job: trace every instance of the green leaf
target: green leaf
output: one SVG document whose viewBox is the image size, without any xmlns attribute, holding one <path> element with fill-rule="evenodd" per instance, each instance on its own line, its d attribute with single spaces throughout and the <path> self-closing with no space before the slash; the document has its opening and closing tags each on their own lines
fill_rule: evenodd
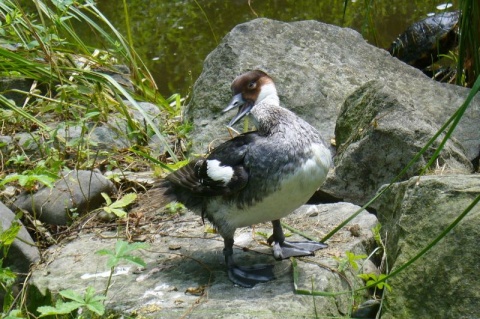
<svg viewBox="0 0 480 319">
<path fill-rule="evenodd" d="M 64 314 L 68 314 L 74 311 L 79 308 L 84 304 L 72 301 L 74 302 L 63 302 L 59 299 L 54 307 L 48 306 L 44 306 L 37 308 L 37 311 L 41 313 L 42 314 L 38 317 L 43 317 L 53 315 Z"/>
<path fill-rule="evenodd" d="M 20 185 L 20 186 L 24 187 L 33 181 L 31 177 L 27 175 L 18 175 L 18 181 Z"/>
<path fill-rule="evenodd" d="M 107 206 L 102 208 L 104 211 L 110 214 L 114 214 L 117 216 L 122 218 L 126 216 L 127 214 L 122 208 L 126 207 L 134 201 L 135 201 L 137 197 L 137 193 L 131 193 L 127 194 L 120 199 L 112 203 L 112 202 L 108 195 L 104 193 L 100 193 L 104 198 L 106 200 Z"/>
<path fill-rule="evenodd" d="M 145 261 L 142 259 L 138 257 L 132 256 L 125 256 L 122 258 L 138 266 L 145 267 L 146 265 Z"/>
<path fill-rule="evenodd" d="M 107 266 L 108 268 L 112 268 L 116 266 L 117 266 L 120 261 L 120 258 L 118 258 L 115 256 L 111 256 L 107 261 Z"/>
<path fill-rule="evenodd" d="M 169 213 L 174 214 L 180 213 L 186 209 L 184 205 L 182 203 L 175 201 L 173 201 L 166 205 L 165 204 L 164 210 Z"/>
<path fill-rule="evenodd" d="M 63 290 L 58 293 L 62 296 L 62 297 L 76 301 L 80 303 L 84 303 L 84 297 L 78 293 L 70 289 L 66 289 L 68 290 Z"/>
<path fill-rule="evenodd" d="M 19 222 L 15 220 L 11 223 L 11 224 L 9 228 L 3 231 L 0 231 L 0 247 L 10 246 L 12 244 L 21 228 L 21 226 Z"/>
<path fill-rule="evenodd" d="M 16 173 L 9 175 L 6 177 L 1 181 L 0 182 L 0 186 L 3 185 L 16 181 L 19 179 L 19 175 Z"/>
<path fill-rule="evenodd" d="M 115 245 L 115 256 L 120 257 L 122 256 L 129 251 L 128 248 L 129 243 L 122 240 L 118 240 Z"/>
<path fill-rule="evenodd" d="M 111 211 L 110 212 L 105 209 L 106 212 L 109 213 L 113 213 L 117 216 L 121 218 L 125 217 L 127 214 L 123 209 L 111 208 L 109 209 L 107 209 Z"/>
<path fill-rule="evenodd" d="M 127 206 L 137 199 L 137 194 L 135 193 L 129 193 L 125 195 L 120 199 L 113 203 L 114 204 L 108 205 L 112 208 L 122 208 Z"/>
<path fill-rule="evenodd" d="M 106 249 L 103 249 L 96 251 L 95 254 L 102 255 L 114 255 L 114 252 L 110 250 Z"/>
<path fill-rule="evenodd" d="M 136 243 L 131 243 L 125 242 L 121 240 L 117 242 L 115 252 L 116 250 L 116 256 L 121 257 L 125 256 L 129 252 L 141 249 L 145 249 L 149 247 L 149 245 L 145 243 L 135 242 Z"/>
<path fill-rule="evenodd" d="M 103 192 L 101 194 L 104 199 L 105 199 L 107 206 L 110 206 L 112 203 L 112 201 L 108 195 L 109 194 L 107 194 Z"/>
<path fill-rule="evenodd" d="M 95 290 L 93 287 L 89 286 L 86 291 L 84 299 L 86 304 L 88 304 L 96 302 L 102 301 L 107 298 L 106 297 L 102 295 L 97 295 Z"/>
<path fill-rule="evenodd" d="M 14 283 L 17 276 L 16 275 L 11 269 L 7 267 L 5 268 L 1 267 L 0 270 L 0 283 L 3 283 L 5 286 L 10 287 Z"/>
<path fill-rule="evenodd" d="M 256 235 L 266 238 L 270 237 L 269 236 L 267 233 L 263 232 L 260 232 L 259 231 L 255 232 Z"/>
<path fill-rule="evenodd" d="M 365 281 L 367 281 L 373 277 L 371 277 L 372 275 L 370 274 L 360 274 L 357 276 Z"/>
<path fill-rule="evenodd" d="M 96 254 L 103 255 L 108 255 L 112 256 L 107 260 L 107 267 L 110 268 L 116 267 L 122 259 L 145 268 L 145 262 L 141 258 L 129 255 L 128 253 L 135 250 L 148 248 L 150 246 L 145 243 L 130 243 L 120 240 L 116 242 L 116 243 L 114 252 L 110 250 L 104 249 L 97 251 Z"/>
<path fill-rule="evenodd" d="M 37 308 L 37 311 L 40 312 L 40 318 L 46 316 L 59 314 L 58 309 L 54 307 L 50 306 L 42 306 Z M 67 313 L 69 313 L 68 311 Z"/>
<path fill-rule="evenodd" d="M 384 282 L 384 286 L 390 293 L 392 290 L 392 288 L 388 283 Z"/>
<path fill-rule="evenodd" d="M 101 316 L 103 315 L 105 311 L 105 307 L 102 302 L 98 301 L 94 301 L 87 304 L 86 305 L 87 308 L 91 311 Z"/>
<path fill-rule="evenodd" d="M 18 309 L 12 309 L 14 310 L 10 311 L 6 317 L 2 317 L 2 319 L 13 319 L 26 318 L 23 315 L 22 311 Z"/>
<path fill-rule="evenodd" d="M 41 313 L 40 317 L 48 316 L 51 315 L 68 314 L 77 309 L 82 307 L 86 307 L 89 310 L 99 315 L 103 315 L 105 311 L 105 308 L 102 302 L 106 297 L 102 295 L 96 295 L 95 289 L 89 286 L 83 296 L 80 294 L 70 289 L 60 291 L 59 294 L 64 298 L 69 299 L 74 301 L 64 302 L 59 299 L 54 307 L 48 306 L 39 307 L 37 310 Z"/>
<path fill-rule="evenodd" d="M 53 183 L 55 182 L 55 179 L 50 177 L 51 176 L 43 175 L 34 175 L 31 177 L 35 180 L 48 187 L 51 188 L 53 187 Z"/>
</svg>

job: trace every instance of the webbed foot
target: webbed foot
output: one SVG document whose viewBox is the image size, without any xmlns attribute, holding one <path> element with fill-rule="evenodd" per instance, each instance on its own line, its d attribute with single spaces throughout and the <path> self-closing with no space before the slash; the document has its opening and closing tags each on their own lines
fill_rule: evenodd
<svg viewBox="0 0 480 319">
<path fill-rule="evenodd" d="M 267 241 L 269 244 L 273 244 L 273 254 L 275 259 L 280 260 L 292 257 L 310 256 L 314 255 L 314 251 L 328 247 L 329 246 L 325 244 L 320 242 L 313 241 L 291 242 L 285 241 L 285 236 L 279 219 L 272 221 L 273 229 L 273 234 L 269 237 Z"/>
<path fill-rule="evenodd" d="M 255 286 L 256 284 L 266 282 L 275 279 L 275 276 L 273 272 L 273 265 L 256 265 L 248 267 L 233 265 L 228 266 L 228 275 L 230 280 L 236 284 L 243 287 L 249 288 Z"/>
<path fill-rule="evenodd" d="M 273 254 L 275 259 L 279 260 L 286 259 L 290 257 L 313 256 L 315 251 L 328 247 L 329 246 L 325 244 L 320 242 L 311 241 L 297 242 L 293 242 L 283 241 L 282 243 L 276 242 L 273 243 Z"/>
<path fill-rule="evenodd" d="M 245 266 L 239 266 L 234 262 L 233 255 L 233 238 L 228 237 L 224 239 L 225 246 L 223 252 L 225 257 L 225 261 L 227 266 L 228 276 L 231 281 L 236 284 L 240 286 L 249 288 L 255 286 L 256 284 L 266 282 L 275 279 L 275 276 L 273 270 L 274 266 L 272 265 L 260 264 L 247 267 Z"/>
</svg>

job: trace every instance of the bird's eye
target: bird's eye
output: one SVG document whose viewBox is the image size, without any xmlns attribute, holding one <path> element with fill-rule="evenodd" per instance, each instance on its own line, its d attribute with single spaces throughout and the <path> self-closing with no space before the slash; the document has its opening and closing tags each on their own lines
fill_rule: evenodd
<svg viewBox="0 0 480 319">
<path fill-rule="evenodd" d="M 249 83 L 247 87 L 249 88 L 247 89 L 255 89 L 257 84 L 255 81 L 253 81 Z"/>
</svg>

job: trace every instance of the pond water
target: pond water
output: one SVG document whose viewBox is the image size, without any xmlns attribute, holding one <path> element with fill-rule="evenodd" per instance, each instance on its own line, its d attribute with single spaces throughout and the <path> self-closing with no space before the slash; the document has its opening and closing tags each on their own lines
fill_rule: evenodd
<svg viewBox="0 0 480 319">
<path fill-rule="evenodd" d="M 353 28 L 362 34 L 369 43 L 384 48 L 388 47 L 392 41 L 412 23 L 426 17 L 428 13 L 437 13 L 446 1 L 426 0 L 395 0 L 391 1 L 381 0 L 349 0 L 344 16 L 344 0 L 317 1 L 307 0 L 127 0 L 128 12 L 135 47 L 154 77 L 161 93 L 166 97 L 178 92 L 183 96 L 188 95 L 195 80 L 201 73 L 204 59 L 220 42 L 223 37 L 236 25 L 260 17 L 270 18 L 282 21 L 315 20 L 335 25 Z M 113 1 L 98 0 L 97 6 L 120 32 L 126 35 L 126 22 L 122 1 Z M 83 39 L 91 39 L 91 45 L 101 47 L 89 29 L 78 25 L 77 31 Z M 454 0 L 448 10 L 455 10 L 458 6 L 458 0 Z"/>
</svg>

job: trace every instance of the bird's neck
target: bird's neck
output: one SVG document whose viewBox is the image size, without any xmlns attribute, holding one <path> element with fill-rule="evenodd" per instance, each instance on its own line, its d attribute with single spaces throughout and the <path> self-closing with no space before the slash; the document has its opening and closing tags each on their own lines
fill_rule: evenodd
<svg viewBox="0 0 480 319">
<path fill-rule="evenodd" d="M 250 116 L 254 124 L 258 131 L 264 134 L 269 135 L 275 132 L 284 130 L 283 126 L 289 125 L 289 121 L 292 120 L 291 112 L 286 109 L 282 107 L 277 103 L 269 103 L 269 100 L 266 99 L 260 103 L 262 104 L 253 108 L 250 114 Z"/>
<path fill-rule="evenodd" d="M 262 86 L 261 90 L 256 102 L 258 104 L 263 103 L 271 105 L 275 105 L 279 106 L 280 105 L 278 96 L 275 85 L 272 83 L 267 83 Z"/>
</svg>

